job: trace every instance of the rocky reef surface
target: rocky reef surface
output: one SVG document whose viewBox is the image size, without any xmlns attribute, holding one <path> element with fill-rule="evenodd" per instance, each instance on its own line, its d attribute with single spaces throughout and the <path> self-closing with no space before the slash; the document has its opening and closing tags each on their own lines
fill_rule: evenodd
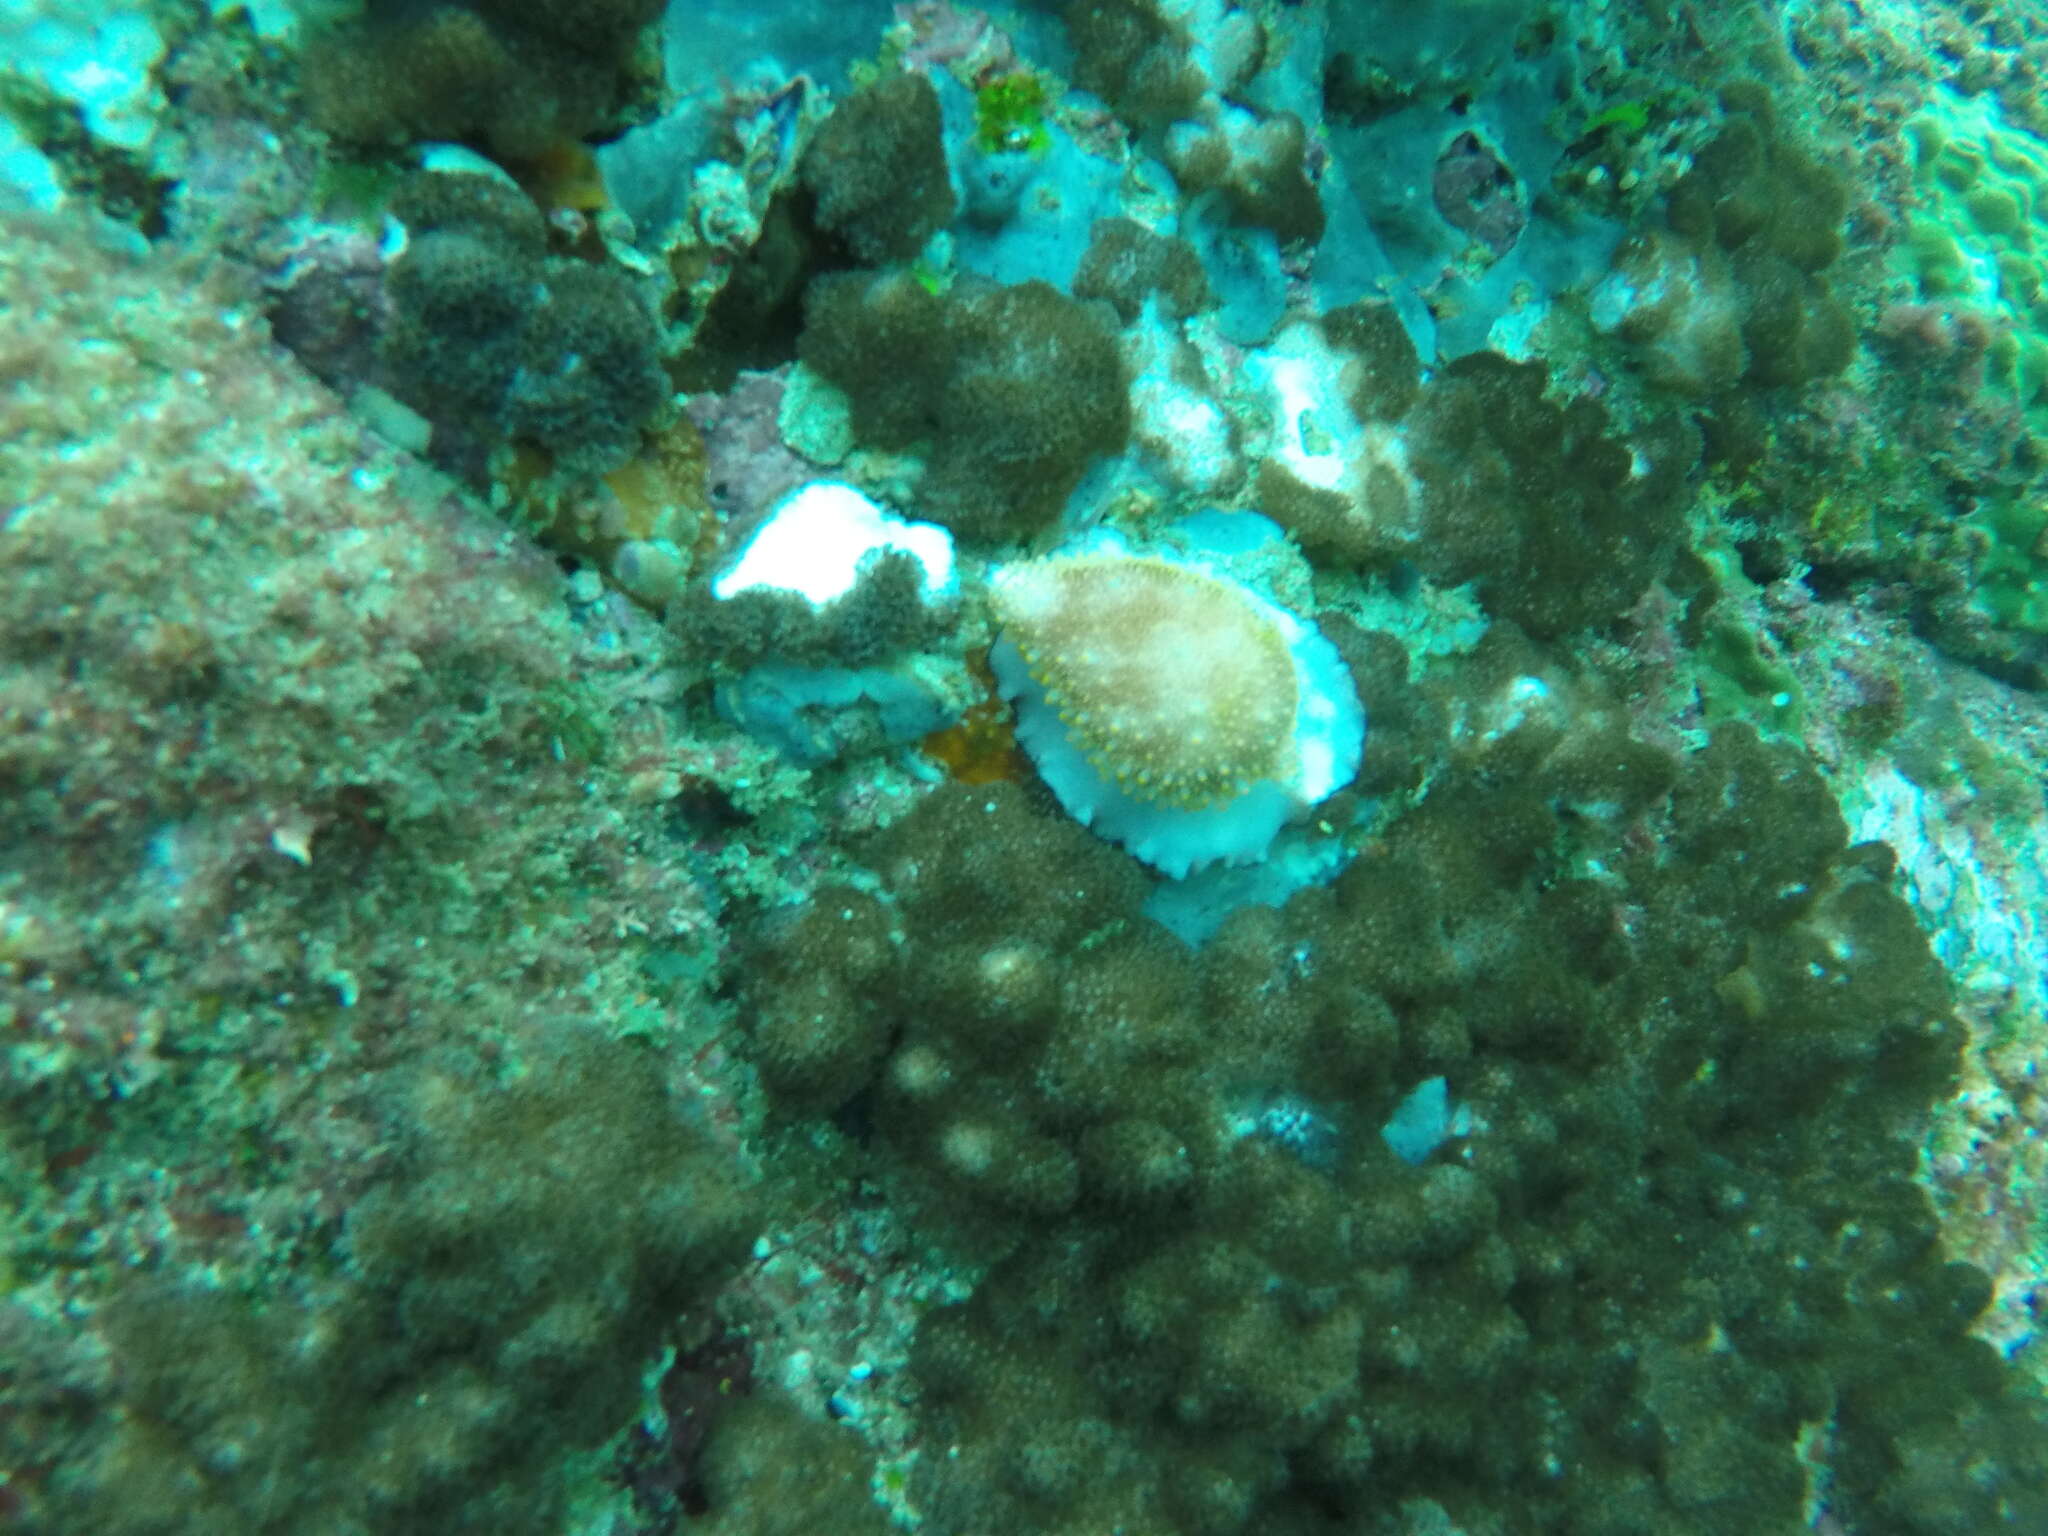
<svg viewBox="0 0 2048 1536">
<path fill-rule="evenodd" d="M 2020 4 L 1625 6 L 1590 0 L 1077 0 L 1039 4 L 240 0 L 0 1 L 0 1527 L 51 1536 L 984 1532 L 1446 1536 L 1963 1536 L 2048 1529 L 2042 1060 L 2048 1049 L 2048 11 Z"/>
</svg>

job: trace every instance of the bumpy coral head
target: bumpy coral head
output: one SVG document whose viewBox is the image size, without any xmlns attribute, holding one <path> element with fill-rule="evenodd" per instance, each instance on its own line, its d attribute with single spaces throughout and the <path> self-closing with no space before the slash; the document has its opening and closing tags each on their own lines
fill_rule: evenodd
<svg viewBox="0 0 2048 1536">
<path fill-rule="evenodd" d="M 1200 567 L 1112 548 L 1021 563 L 997 572 L 990 591 L 1002 632 L 990 660 L 1005 694 L 1018 703 L 1018 736 L 1068 812 L 1173 876 L 1214 861 L 1246 863 L 1260 858 L 1283 823 L 1341 786 L 1356 771 L 1364 720 L 1350 679 L 1333 648 L 1302 620 L 1233 580 Z"/>
</svg>

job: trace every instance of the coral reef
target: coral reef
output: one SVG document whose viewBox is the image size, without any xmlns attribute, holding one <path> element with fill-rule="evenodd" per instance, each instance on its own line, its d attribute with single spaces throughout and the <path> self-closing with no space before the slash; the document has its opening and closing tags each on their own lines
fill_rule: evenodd
<svg viewBox="0 0 2048 1536">
<path fill-rule="evenodd" d="M 1926 300 L 1951 302 L 1987 313 L 1998 321 L 1985 361 L 1989 383 L 2025 410 L 2035 406 L 2048 379 L 2048 337 L 2044 337 L 2044 274 L 2039 249 L 2048 183 L 2048 158 L 2036 138 L 2006 122 L 1993 99 L 1964 100 L 1944 91 L 1908 124 L 1915 180 L 1926 205 L 1911 225 L 1899 255 Z"/>
<path fill-rule="evenodd" d="M 1383 566 L 1402 560 L 1447 585 L 1473 581 L 1487 610 L 1547 637 L 1610 621 L 1626 611 L 1669 562 L 1678 538 L 1678 513 L 1685 477 L 1699 454 L 1695 432 L 1668 419 L 1624 440 L 1601 405 L 1583 396 L 1560 406 L 1545 397 L 1545 368 L 1476 352 L 1445 366 L 1418 391 L 1414 350 L 1387 305 L 1359 305 L 1282 333 L 1266 356 L 1267 398 L 1279 427 L 1255 483 L 1259 507 L 1328 564 Z"/>
<path fill-rule="evenodd" d="M 1401 437 L 1388 425 L 1406 415 L 1418 394 L 1420 366 L 1414 346 L 1389 304 L 1363 303 L 1325 314 L 1318 323 L 1289 325 L 1275 339 L 1262 358 L 1266 403 L 1275 424 L 1272 448 L 1259 464 L 1254 492 L 1258 508 L 1286 528 L 1312 556 L 1328 562 L 1352 565 L 1384 564 L 1410 555 L 1420 538 L 1418 488 Z"/>
<path fill-rule="evenodd" d="M 397 1115 L 389 1175 L 364 1191 L 346 1220 L 347 1283 L 265 1311 L 204 1286 L 136 1283 L 103 1306 L 99 1324 L 120 1371 L 125 1419 L 96 1447 L 56 1473 L 52 1490 L 106 1532 L 274 1528 L 282 1520 L 301 1530 L 558 1529 L 560 1495 L 548 1485 L 548 1457 L 603 1444 L 637 1403 L 639 1369 L 674 1314 L 738 1259 L 747 1239 L 745 1208 L 723 1167 L 724 1153 L 684 1128 L 642 1050 L 573 1029 L 540 1033 L 513 1082 L 475 1064 L 434 1066 L 373 1088 Z"/>
<path fill-rule="evenodd" d="M 1615 269 L 1596 299 L 1596 315 L 1636 349 L 1653 383 L 1683 393 L 1709 396 L 1741 382 L 1764 386 L 1798 385 L 1839 372 L 1849 364 L 1855 348 L 1854 325 L 1822 274 L 1840 255 L 1848 198 L 1843 178 L 1789 139 L 1779 125 L 1769 94 L 1758 88 L 1730 87 L 1724 94 L 1725 124 L 1669 194 L 1665 230 L 1647 230 L 1617 253 Z"/>
<path fill-rule="evenodd" d="M 2044 1042 L 2048 683 L 2040 264 L 2048 26 L 2034 7 L 1088 0 L 985 11 L 949 0 L 320 3 L 7 0 L 0 30 L 0 1336 L 0 1525 L 26 1532 L 1030 1532 L 1949 1536 L 2048 1529 Z"/>
<path fill-rule="evenodd" d="M 1975 1438 L 1996 1367 L 1961 1331 L 1987 1294 L 1974 1270 L 1944 1267 L 1897 1128 L 1944 1085 L 1958 1045 L 1939 974 L 1871 849 L 1851 850 L 1809 766 L 1735 728 L 1680 765 L 1630 743 L 1618 721 L 1538 704 L 1465 741 L 1428 804 L 1323 897 L 1228 926 L 1192 969 L 1159 937 L 1118 925 L 1115 860 L 1039 819 L 1014 792 L 961 788 L 925 802 L 878 854 L 920 948 L 892 966 L 870 945 L 848 983 L 907 1023 L 876 1078 L 878 1126 L 912 1198 L 940 1203 L 953 1233 L 1008 1253 L 967 1307 L 928 1319 L 912 1361 L 930 1414 L 959 1455 L 923 1468 L 923 1507 L 946 1525 L 1164 1523 L 1169 1529 L 1245 1529 L 1428 1496 L 1479 1529 L 1587 1528 L 1796 1529 L 1804 1493 L 1795 1429 L 1834 1410 L 1838 1507 L 1933 1519 L 1897 1436 Z M 1394 1110 L 1398 1087 L 1446 1071 L 1477 1126 L 1456 1157 L 1401 1174 L 1371 1127 Z M 1288 1083 L 1310 1083 L 1337 1129 L 1334 1162 L 1321 1168 L 1233 1130 L 1237 1109 Z M 1503 642 L 1440 681 L 1456 698 L 1529 697 L 1528 651 Z M 1981 1494 L 1979 1520 L 2027 1486 L 2027 1413 L 2010 1401 L 1999 1456 L 2017 1480 Z M 1622 854 L 1623 837 L 1670 789 L 1663 853 Z M 1762 818 L 1773 857 L 1736 863 L 1713 850 Z M 1914 1363 L 1951 1358 L 1948 1406 L 1936 1408 Z M 1898 1299 L 1883 1318 L 1842 1304 L 1877 1284 Z M 1822 1209 L 1863 1233 L 1845 1248 L 1811 1224 Z M 1512 1404 L 1547 1403 L 1551 1428 L 1503 1421 Z M 1831 1148 L 1824 1175 L 1796 1149 L 1811 1137 Z M 1897 1330 L 1879 1368 L 1867 1329 Z"/>
<path fill-rule="evenodd" d="M 1210 306 L 1211 293 L 1198 255 L 1186 241 L 1156 233 L 1131 219 L 1099 220 L 1092 231 L 1091 242 L 1072 284 L 1075 298 L 1109 300 L 1126 325 L 1139 317 L 1148 301 L 1155 301 L 1168 318 L 1183 319 Z"/>
<path fill-rule="evenodd" d="M 1542 369 L 1479 353 L 1445 368 L 1417 406 L 1408 450 L 1423 490 L 1413 559 L 1447 583 L 1475 579 L 1487 609 L 1547 637 L 1611 619 L 1626 610 L 1661 571 L 1676 542 L 1680 492 L 1695 455 L 1691 433 L 1669 424 L 1629 445 L 1617 440 L 1598 405 L 1580 398 L 1561 408 L 1542 398 Z"/>
</svg>

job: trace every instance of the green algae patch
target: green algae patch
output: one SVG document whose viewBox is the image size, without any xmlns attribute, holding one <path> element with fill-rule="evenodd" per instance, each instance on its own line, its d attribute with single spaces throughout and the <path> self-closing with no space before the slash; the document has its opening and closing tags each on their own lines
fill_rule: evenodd
<svg viewBox="0 0 2048 1536">
<path fill-rule="evenodd" d="M 1976 568 L 1975 606 L 2003 625 L 2037 634 L 2048 633 L 2048 504 L 2029 497 L 2019 496 L 1988 500 L 1965 521 L 1988 540 Z"/>
<path fill-rule="evenodd" d="M 1788 736 L 1797 736 L 1803 727 L 1803 711 L 1796 678 L 1790 668 L 1767 655 L 1753 630 L 1738 621 L 1725 621 L 1712 624 L 1699 647 L 1701 699 L 1709 720 L 1745 720 Z"/>
<path fill-rule="evenodd" d="M 975 93 L 976 146 L 985 153 L 1027 153 L 1041 156 L 1051 144 L 1045 121 L 1049 100 L 1044 80 L 1034 72 L 1020 71 L 998 77 L 981 86 Z"/>
</svg>

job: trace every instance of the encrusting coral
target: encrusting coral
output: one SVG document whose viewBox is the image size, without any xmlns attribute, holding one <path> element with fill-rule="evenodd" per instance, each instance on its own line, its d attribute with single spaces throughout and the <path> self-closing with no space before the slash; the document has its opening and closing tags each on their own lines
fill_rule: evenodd
<svg viewBox="0 0 2048 1536">
<path fill-rule="evenodd" d="M 391 312 L 382 345 L 392 391 L 421 411 L 456 444 L 471 436 L 479 449 L 502 438 L 539 447 L 568 473 L 599 473 L 621 467 L 641 444 L 641 431 L 669 399 L 655 318 L 636 279 L 620 267 L 548 254 L 542 214 L 519 190 L 482 173 L 421 173 L 404 180 L 392 198 L 391 215 L 408 230 L 406 247 L 389 265 L 383 294 Z M 462 453 L 437 441 L 437 454 L 456 461 Z"/>
</svg>

